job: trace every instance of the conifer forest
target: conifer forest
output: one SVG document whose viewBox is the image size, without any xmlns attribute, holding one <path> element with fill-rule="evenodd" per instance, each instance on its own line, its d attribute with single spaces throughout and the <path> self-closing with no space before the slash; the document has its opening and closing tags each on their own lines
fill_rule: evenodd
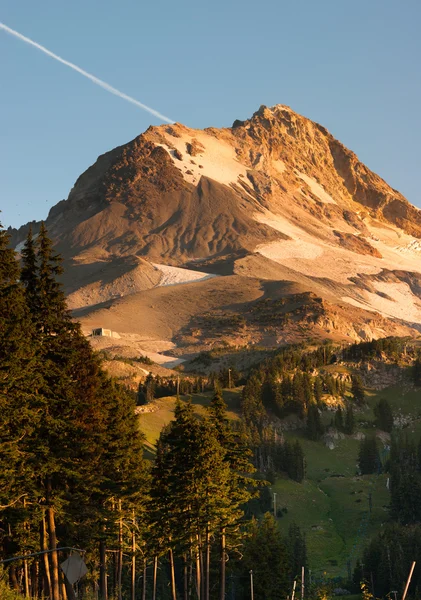
<svg viewBox="0 0 421 600">
<path fill-rule="evenodd" d="M 1 599 L 98 600 L 278 600 L 295 597 L 320 599 L 363 591 L 363 597 L 386 597 L 390 590 L 402 590 L 412 561 L 417 561 L 408 597 L 416 598 L 421 585 L 421 436 L 408 436 L 405 427 L 397 427 L 396 408 L 387 397 L 377 399 L 368 418 L 366 407 L 371 398 L 364 365 L 375 360 L 397 366 L 403 359 L 412 389 L 418 390 L 421 383 L 421 363 L 417 345 L 399 337 L 345 345 L 305 344 L 280 347 L 241 373 L 233 367 L 204 375 L 181 376 L 181 381 L 148 375 L 136 392 L 109 376 L 102 365 L 104 355 L 94 351 L 69 311 L 60 281 L 62 266 L 44 225 L 36 237 L 29 232 L 20 257 L 10 247 L 7 231 L 0 229 L 0 594 Z M 285 526 L 287 493 L 273 492 L 279 481 L 288 483 L 297 494 L 304 493 L 313 452 L 323 448 L 333 431 L 336 439 L 353 442 L 354 479 L 386 478 L 390 500 L 383 508 L 383 524 L 354 551 L 346 571 L 334 580 L 312 569 L 312 548 L 299 518 Z M 162 427 L 152 453 L 145 453 L 145 439 L 136 408 L 169 397 L 175 398 L 173 419 Z M 234 386 L 241 398 L 239 418 L 231 419 L 223 390 Z M 190 398 L 198 391 L 209 395 L 204 414 L 199 419 Z M 368 520 L 376 497 L 371 495 L 364 517 Z M 79 574 L 66 568 L 70 563 L 78 565 Z M 289 422 L 299 424 L 289 430 L 285 424 Z M 342 377 L 338 365 L 347 370 Z"/>
</svg>

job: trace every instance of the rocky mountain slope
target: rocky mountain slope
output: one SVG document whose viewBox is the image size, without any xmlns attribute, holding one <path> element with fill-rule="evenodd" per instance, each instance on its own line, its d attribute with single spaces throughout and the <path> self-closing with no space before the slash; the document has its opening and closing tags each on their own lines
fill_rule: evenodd
<svg viewBox="0 0 421 600">
<path fill-rule="evenodd" d="M 272 345 L 313 336 L 349 340 L 393 334 L 417 336 L 421 326 L 421 212 L 370 170 L 324 128 L 284 106 L 262 107 L 247 121 L 235 121 L 231 128 L 194 130 L 180 124 L 152 127 L 134 140 L 103 155 L 76 182 L 67 199 L 52 208 L 45 223 L 65 259 L 66 273 L 65 284 L 71 307 L 87 329 L 93 326 L 111 327 L 121 333 L 121 345 L 136 343 L 136 349 L 170 350 L 179 355 L 189 355 L 222 342 L 240 345 L 254 343 Z M 19 248 L 29 226 L 11 231 L 13 244 Z"/>
</svg>

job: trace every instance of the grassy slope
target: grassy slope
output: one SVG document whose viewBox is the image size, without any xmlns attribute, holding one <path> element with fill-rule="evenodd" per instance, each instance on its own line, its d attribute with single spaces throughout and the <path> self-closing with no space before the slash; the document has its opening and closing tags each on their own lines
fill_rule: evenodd
<svg viewBox="0 0 421 600">
<path fill-rule="evenodd" d="M 323 442 L 311 442 L 299 431 L 287 432 L 288 438 L 299 438 L 305 453 L 307 464 L 306 480 L 302 484 L 280 477 L 271 488 L 277 493 L 277 507 L 287 509 L 279 519 L 280 527 L 286 531 L 292 522 L 297 522 L 306 534 L 311 569 L 315 578 L 343 576 L 347 575 L 347 560 L 351 561 L 352 569 L 368 538 L 387 520 L 387 508 L 389 501 L 389 493 L 386 487 L 387 475 L 356 476 L 356 464 L 359 442 L 349 436 L 335 442 L 336 446 L 333 450 L 328 449 Z M 372 391 L 367 394 L 368 408 L 356 414 L 357 429 L 366 433 L 374 429 L 367 429 L 367 421 L 373 421 L 372 407 L 381 398 L 387 398 L 395 412 L 411 415 L 414 420 L 405 431 L 419 439 L 421 432 L 421 391 L 403 387 L 392 387 L 379 392 Z M 150 451 L 158 438 L 161 427 L 172 419 L 175 403 L 173 397 L 157 400 L 158 412 L 141 415 L 140 422 L 147 439 Z M 224 396 L 228 404 L 230 418 L 239 418 L 241 389 L 225 391 Z M 205 414 L 204 406 L 210 401 L 211 393 L 193 395 L 192 401 L 199 416 Z M 333 413 L 325 413 L 322 420 L 329 423 Z M 369 493 L 372 497 L 372 512 L 369 511 Z"/>
</svg>

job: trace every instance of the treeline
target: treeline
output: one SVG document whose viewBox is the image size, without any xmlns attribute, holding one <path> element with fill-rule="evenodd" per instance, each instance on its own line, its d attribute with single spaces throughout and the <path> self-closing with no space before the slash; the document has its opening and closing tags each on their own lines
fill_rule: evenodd
<svg viewBox="0 0 421 600">
<path fill-rule="evenodd" d="M 144 381 L 140 382 L 137 393 L 137 405 L 143 405 L 148 403 L 156 399 L 169 396 L 184 395 L 189 395 L 195 393 L 203 393 L 207 391 L 212 391 L 218 388 L 232 388 L 238 385 L 241 380 L 240 374 L 234 367 L 221 369 L 219 372 L 212 372 L 206 377 L 202 376 L 194 377 L 190 376 L 164 377 L 150 373 L 146 377 Z"/>
<path fill-rule="evenodd" d="M 321 368 L 337 361 L 337 349 L 327 344 L 311 352 L 302 347 L 293 346 L 283 349 L 271 359 L 266 361 L 253 371 L 244 386 L 242 398 L 242 413 L 247 424 L 258 428 L 264 426 L 268 418 L 268 411 L 281 418 L 293 413 L 297 414 L 300 418 L 305 418 L 309 406 L 314 403 L 321 406 L 323 394 L 341 397 L 345 392 L 345 383 L 343 379 L 333 377 L 328 373 L 319 373 Z"/>
<path fill-rule="evenodd" d="M 343 360 L 370 360 L 375 358 L 380 359 L 384 358 L 395 361 L 400 359 L 404 355 L 414 358 L 417 354 L 417 350 L 412 342 L 411 338 L 387 337 L 364 342 L 356 343 L 343 348 Z"/>
</svg>

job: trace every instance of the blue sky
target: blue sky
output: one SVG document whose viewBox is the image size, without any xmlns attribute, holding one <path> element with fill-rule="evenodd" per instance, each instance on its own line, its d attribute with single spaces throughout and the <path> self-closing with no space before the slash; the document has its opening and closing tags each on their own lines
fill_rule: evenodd
<svg viewBox="0 0 421 600">
<path fill-rule="evenodd" d="M 248 0 L 190 0 L 145 2 L 141 0 L 73 0 L 66 2 L 55 0 L 0 0 L 0 21 L 169 117 L 193 127 L 228 126 L 237 118 L 246 119 L 261 105 L 285 104 L 323 125 L 414 204 L 421 206 L 419 186 L 421 123 L 421 3 L 417 0 L 309 0 L 252 2 Z M 46 218 L 50 207 L 67 196 L 77 177 L 104 152 L 137 136 L 151 124 L 161 124 L 155 117 L 114 96 L 35 49 L 0 31 L 0 218 L 4 225 L 18 226 L 32 219 Z"/>
</svg>

